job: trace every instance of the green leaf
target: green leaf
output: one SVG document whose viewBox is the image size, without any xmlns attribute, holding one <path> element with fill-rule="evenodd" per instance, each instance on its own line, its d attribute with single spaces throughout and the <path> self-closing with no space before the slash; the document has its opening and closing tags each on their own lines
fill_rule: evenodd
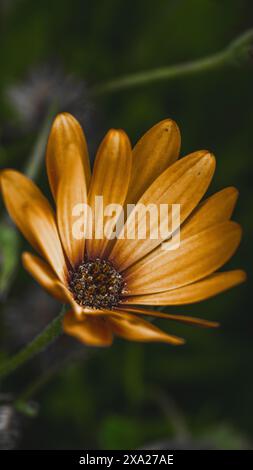
<svg viewBox="0 0 253 470">
<path fill-rule="evenodd" d="M 1 268 L 0 275 L 0 297 L 3 297 L 7 293 L 11 280 L 13 276 L 18 263 L 19 243 L 19 236 L 16 230 L 5 222 L 0 222 L 0 264 Z"/>
</svg>

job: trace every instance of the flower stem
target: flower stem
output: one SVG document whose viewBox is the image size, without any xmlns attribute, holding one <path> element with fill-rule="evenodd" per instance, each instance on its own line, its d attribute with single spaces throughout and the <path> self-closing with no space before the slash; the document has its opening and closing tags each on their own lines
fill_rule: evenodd
<svg viewBox="0 0 253 470">
<path fill-rule="evenodd" d="M 59 336 L 61 335 L 62 331 L 62 319 L 65 312 L 65 308 L 63 307 L 59 315 L 37 336 L 27 345 L 15 355 L 11 357 L 5 361 L 0 365 L 0 379 L 4 378 L 10 374 L 37 354 L 43 350 Z"/>
<path fill-rule="evenodd" d="M 44 156 L 48 137 L 53 118 L 56 113 L 57 109 L 56 103 L 54 101 L 50 107 L 39 134 L 34 146 L 33 150 L 25 167 L 24 170 L 25 175 L 32 179 L 36 179 L 41 169 L 41 166 L 44 160 Z"/>
<path fill-rule="evenodd" d="M 34 416 L 38 413 L 38 409 L 33 399 L 51 380 L 56 375 L 60 373 L 62 369 L 66 370 L 69 366 L 81 360 L 82 360 L 82 364 L 89 359 L 94 353 L 95 349 L 90 348 L 86 347 L 82 347 L 81 349 L 72 349 L 68 352 L 67 356 L 60 360 L 59 362 L 51 364 L 47 369 L 30 383 L 25 389 L 16 399 L 13 404 L 17 411 L 29 416 Z"/>
<path fill-rule="evenodd" d="M 225 58 L 223 52 L 204 59 L 203 59 L 182 64 L 174 65 L 166 67 L 163 67 L 134 74 L 127 75 L 118 79 L 112 80 L 94 88 L 93 92 L 97 95 L 118 91 L 135 87 L 154 82 L 176 78 L 194 74 L 216 68 L 223 64 Z"/>
<path fill-rule="evenodd" d="M 249 61 L 252 52 L 253 36 L 253 29 L 245 32 L 240 36 L 231 42 L 231 44 L 223 50 L 219 52 L 201 59 L 176 65 L 168 66 L 124 76 L 117 79 L 106 82 L 93 88 L 93 93 L 96 95 L 100 95 L 114 92 L 139 86 L 154 82 L 192 75 L 230 65 L 235 66 L 245 61 Z"/>
</svg>

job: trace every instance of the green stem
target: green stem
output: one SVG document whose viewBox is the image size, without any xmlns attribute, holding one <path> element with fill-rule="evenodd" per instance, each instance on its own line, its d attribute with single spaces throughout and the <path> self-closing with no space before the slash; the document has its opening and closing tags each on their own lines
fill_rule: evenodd
<svg viewBox="0 0 253 470">
<path fill-rule="evenodd" d="M 164 80 L 175 79 L 173 78 L 188 76 L 216 69 L 224 66 L 231 65 L 233 66 L 244 61 L 249 61 L 250 55 L 250 51 L 252 51 L 253 35 L 253 30 L 249 30 L 244 33 L 233 41 L 230 45 L 223 50 L 219 52 L 201 59 L 181 64 L 169 66 L 128 75 L 115 79 L 94 87 L 92 92 L 96 95 L 101 95 L 107 93 L 114 92 Z"/>
<path fill-rule="evenodd" d="M 54 101 L 51 105 L 47 115 L 43 124 L 37 140 L 35 143 L 33 150 L 25 167 L 24 171 L 25 175 L 32 179 L 36 179 L 40 171 L 42 162 L 43 162 L 46 148 L 47 141 L 53 117 L 56 113 L 57 107 Z"/>
<path fill-rule="evenodd" d="M 57 363 L 50 366 L 45 370 L 43 374 L 33 380 L 17 398 L 14 402 L 14 407 L 20 412 L 29 416 L 34 416 L 37 414 L 38 410 L 33 401 L 34 397 L 47 385 L 49 381 L 64 368 L 64 370 L 72 363 L 78 361 L 83 360 L 87 361 L 94 352 L 96 350 L 89 348 L 83 348 L 80 350 L 70 350 L 67 356 L 62 360 Z"/>
<path fill-rule="evenodd" d="M 212 69 L 218 68 L 225 63 L 225 54 L 223 53 L 216 54 L 210 57 L 203 59 L 182 64 L 164 67 L 125 76 L 105 83 L 99 86 L 99 85 L 94 88 L 94 94 L 99 95 L 111 92 L 114 92 L 139 86 L 154 82 L 176 78 L 194 74 Z"/>
<path fill-rule="evenodd" d="M 53 366 L 48 368 L 46 372 L 38 377 L 30 384 L 28 386 L 25 390 L 13 403 L 16 410 L 28 416 L 32 417 L 36 416 L 38 411 L 37 407 L 31 400 L 37 392 L 47 384 L 50 380 L 60 369 L 59 364 Z"/>
<path fill-rule="evenodd" d="M 52 342 L 62 333 L 62 319 L 65 311 L 64 307 L 58 316 L 37 336 L 26 346 L 20 351 L 15 355 L 11 357 L 4 362 L 0 366 L 0 379 L 4 378 L 10 374 L 37 354 L 43 350 Z"/>
<path fill-rule="evenodd" d="M 174 400 L 174 399 L 160 389 L 156 387 L 149 389 L 150 394 L 146 397 L 155 403 L 156 403 L 163 412 L 167 419 L 169 426 L 170 430 L 172 425 L 174 433 L 178 439 L 183 439 L 181 440 L 189 439 L 191 435 L 190 434 L 186 421 L 183 414 Z"/>
</svg>

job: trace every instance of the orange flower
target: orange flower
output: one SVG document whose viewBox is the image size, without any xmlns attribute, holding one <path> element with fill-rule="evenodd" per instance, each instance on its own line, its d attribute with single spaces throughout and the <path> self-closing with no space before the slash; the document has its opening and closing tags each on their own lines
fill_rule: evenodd
<svg viewBox="0 0 253 470">
<path fill-rule="evenodd" d="M 141 138 L 132 151 L 128 137 L 123 130 L 110 130 L 99 147 L 92 176 L 91 174 L 86 140 L 80 125 L 71 115 L 65 113 L 57 116 L 53 124 L 48 143 L 46 159 L 48 178 L 56 206 L 56 213 L 35 184 L 19 172 L 7 169 L 1 172 L 1 188 L 8 212 L 25 237 L 42 258 L 26 252 L 22 256 L 24 266 L 35 279 L 56 298 L 72 307 L 64 316 L 63 327 L 66 333 L 89 345 L 106 346 L 111 344 L 114 334 L 133 341 L 164 341 L 175 345 L 184 343 L 182 339 L 166 333 L 147 321 L 143 320 L 142 316 L 160 317 L 201 326 L 217 326 L 217 323 L 181 315 L 172 315 L 142 308 L 143 305 L 156 306 L 194 303 L 215 295 L 244 281 L 245 273 L 240 270 L 216 272 L 233 254 L 239 245 L 241 234 L 240 226 L 230 220 L 237 198 L 237 190 L 231 187 L 222 190 L 199 204 L 211 181 L 215 167 L 215 158 L 207 151 L 195 152 L 177 161 L 180 148 L 180 134 L 177 126 L 172 120 L 164 120 L 153 127 Z M 152 238 L 152 223 L 148 239 L 118 239 L 114 242 L 103 237 L 86 239 L 73 237 L 72 228 L 72 208 L 78 204 L 87 202 L 93 209 L 96 195 L 103 195 L 105 205 L 133 203 L 152 204 L 181 204 L 181 243 L 178 249 L 167 252 L 161 248 L 162 238 Z M 134 209 L 128 219 L 128 227 L 134 231 Z M 96 213 L 97 223 L 102 215 Z"/>
</svg>

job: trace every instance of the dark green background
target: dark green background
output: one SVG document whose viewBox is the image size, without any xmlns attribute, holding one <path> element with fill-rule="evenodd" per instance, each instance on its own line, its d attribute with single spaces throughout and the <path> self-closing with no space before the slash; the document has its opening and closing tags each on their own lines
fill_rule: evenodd
<svg viewBox="0 0 253 470">
<path fill-rule="evenodd" d="M 133 143 L 149 127 L 166 117 L 175 119 L 182 132 L 182 155 L 203 148 L 211 150 L 217 156 L 217 168 L 210 193 L 232 184 L 240 190 L 240 196 L 235 217 L 243 226 L 244 235 L 241 247 L 228 266 L 246 268 L 249 278 L 247 284 L 198 305 L 179 307 L 169 310 L 221 321 L 222 327 L 217 331 L 195 329 L 159 321 L 160 326 L 187 339 L 186 346 L 178 348 L 155 344 L 133 344 L 117 340 L 111 349 L 100 350 L 64 366 L 35 396 L 40 408 L 37 418 L 22 420 L 19 448 L 135 448 L 166 440 L 183 441 L 183 446 L 201 445 L 222 448 L 251 447 L 253 434 L 253 381 L 252 370 L 253 348 L 253 328 L 251 295 L 252 235 L 252 193 L 253 63 L 214 71 L 192 77 L 152 84 L 89 100 L 96 111 L 87 117 L 87 139 L 93 148 L 111 126 L 125 128 Z M 0 150 L 1 166 L 23 167 L 38 133 L 42 122 L 30 130 L 19 126 L 15 110 L 8 101 L 6 91 L 9 86 L 21 81 L 30 70 L 44 64 L 59 64 L 65 72 L 85 81 L 88 87 L 125 74 L 199 58 L 222 49 L 236 36 L 253 26 L 253 6 L 251 0 L 138 0 L 134 1 L 110 0 L 101 1 L 65 0 L 1 0 L 0 75 Z M 31 339 L 51 315 L 44 311 L 50 301 L 44 296 L 44 303 L 34 299 L 35 284 L 19 265 L 19 271 L 3 309 L 1 333 L 4 352 L 11 352 L 22 345 L 26 335 Z M 75 346 L 73 341 L 62 338 L 49 352 L 25 367 L 14 377 L 5 382 L 3 390 L 17 395 L 31 379 L 45 373 L 51 365 L 51 355 L 57 365 Z M 14 305 L 8 319 L 9 304 Z M 24 335 L 19 337 L 18 332 L 25 329 Z"/>
</svg>

